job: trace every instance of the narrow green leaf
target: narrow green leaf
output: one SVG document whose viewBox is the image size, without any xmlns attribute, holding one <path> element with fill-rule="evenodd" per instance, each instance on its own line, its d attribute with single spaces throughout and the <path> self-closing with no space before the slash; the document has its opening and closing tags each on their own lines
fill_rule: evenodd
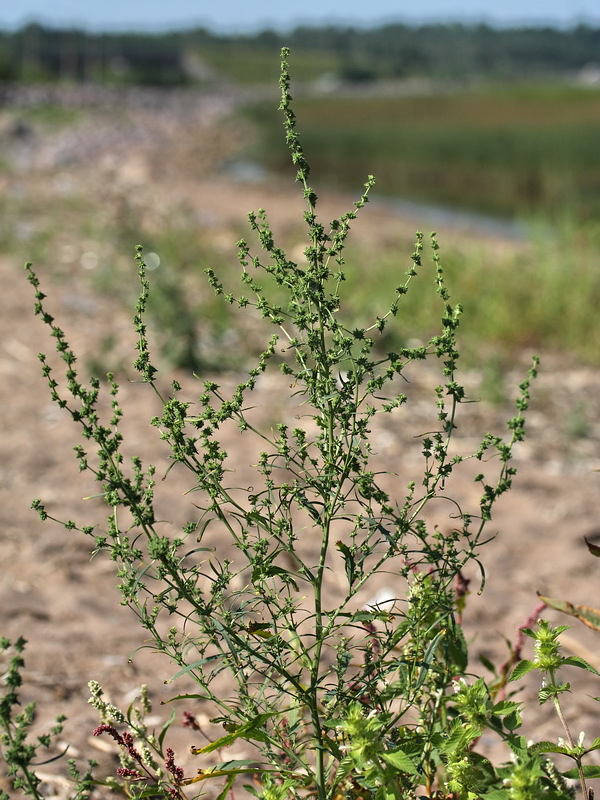
<svg viewBox="0 0 600 800">
<path fill-rule="evenodd" d="M 291 572 L 283 568 L 274 565 L 270 565 L 267 572 L 267 577 L 279 577 L 285 583 L 292 586 L 296 590 L 294 591 L 299 591 L 299 589 L 294 576 Z"/>
<path fill-rule="evenodd" d="M 457 626 L 455 630 L 455 636 L 452 636 L 450 641 L 449 650 L 457 670 L 461 672 L 467 669 L 468 661 L 468 647 L 461 627 Z"/>
<path fill-rule="evenodd" d="M 156 798 L 156 790 L 157 792 L 156 786 L 150 785 L 143 789 L 142 789 L 140 793 L 136 793 L 136 798 L 139 798 L 139 800 L 143 800 L 145 798 Z"/>
<path fill-rule="evenodd" d="M 495 675 L 497 674 L 497 670 L 491 661 L 484 656 L 485 655 L 480 654 L 479 659 L 483 666 Z"/>
<path fill-rule="evenodd" d="M 231 774 L 228 778 L 222 791 L 215 800 L 226 800 L 229 795 L 230 790 L 234 783 L 236 778 L 236 774 Z"/>
<path fill-rule="evenodd" d="M 596 557 L 600 557 L 600 546 L 593 543 L 585 537 L 584 538 L 589 551 L 592 555 Z"/>
<path fill-rule="evenodd" d="M 193 778 L 184 779 L 179 785 L 187 786 L 215 777 L 228 776 L 234 779 L 238 775 L 262 773 L 272 773 L 278 776 L 288 776 L 292 778 L 296 781 L 304 783 L 306 780 L 306 775 L 301 774 L 279 767 L 274 768 L 254 763 L 253 765 L 245 768 L 235 768 L 237 769 L 216 766 L 207 770 L 199 770 L 198 775 Z M 154 792 L 157 790 L 154 786 Z"/>
<path fill-rule="evenodd" d="M 160 705 L 165 705 L 171 702 L 182 700 L 200 700 L 207 701 L 213 699 L 209 696 L 204 694 L 193 693 L 189 694 L 178 695 L 165 700 L 161 700 Z"/>
<path fill-rule="evenodd" d="M 163 748 L 162 747 L 164 739 L 170 727 L 175 720 L 176 716 L 176 712 L 177 711 L 173 710 L 169 718 L 163 725 L 160 732 L 158 741 L 159 743 L 159 747 Z"/>
<path fill-rule="evenodd" d="M 389 622 L 393 620 L 395 615 L 385 611 L 365 610 L 351 613 L 347 612 L 342 612 L 337 616 L 344 617 L 348 617 L 348 624 L 355 622 L 369 622 L 375 620 L 379 620 Z"/>
<path fill-rule="evenodd" d="M 39 762 L 31 763 L 31 766 L 39 767 L 40 766 L 49 764 L 61 759 L 62 759 L 67 752 L 70 746 L 68 743 L 61 752 L 54 756 Z"/>
<path fill-rule="evenodd" d="M 191 550 L 185 553 L 184 558 L 186 558 L 198 552 L 214 552 L 216 548 L 212 547 L 200 547 Z"/>
<path fill-rule="evenodd" d="M 414 688 L 417 690 L 422 686 L 426 679 L 429 672 L 432 668 L 432 661 L 435 653 L 440 642 L 446 633 L 445 628 L 438 633 L 430 643 L 423 657 L 423 664 Z"/>
<path fill-rule="evenodd" d="M 336 547 L 342 554 L 344 560 L 346 576 L 350 588 L 354 584 L 356 577 L 355 564 L 355 560 L 351 550 L 346 544 L 341 541 L 336 541 Z"/>
<path fill-rule="evenodd" d="M 217 740 L 201 748 L 192 748 L 191 751 L 194 755 L 210 753 L 223 747 L 227 747 L 240 738 L 249 741 L 257 741 L 265 743 L 270 741 L 269 735 L 261 728 L 267 720 L 277 715 L 277 712 L 260 714 L 254 719 L 241 725 Z"/>
<path fill-rule="evenodd" d="M 219 764 L 214 765 L 213 769 L 224 770 L 234 770 L 249 767 L 253 767 L 254 770 L 268 768 L 268 765 L 264 764 L 262 765 L 258 763 L 256 759 L 239 759 L 237 760 L 233 760 L 217 763 Z"/>
<path fill-rule="evenodd" d="M 211 518 L 207 519 L 202 525 L 197 528 L 197 532 L 196 541 L 199 542 L 201 541 L 206 531 L 209 526 L 214 520 Z"/>
<path fill-rule="evenodd" d="M 227 776 L 234 779 L 236 776 L 246 774 L 254 774 L 258 772 L 274 772 L 274 770 L 269 770 L 259 766 L 239 769 L 212 769 L 204 771 L 201 770 L 197 776 L 193 778 L 185 779 L 179 783 L 181 785 L 186 786 L 206 780 L 215 777 Z M 282 772 L 278 770 L 277 773 L 279 774 Z"/>
<path fill-rule="evenodd" d="M 182 675 L 187 674 L 193 670 L 206 664 L 223 658 L 223 654 L 217 654 L 199 660 L 188 665 L 182 669 L 170 678 L 165 681 L 166 685 L 171 683 Z"/>
</svg>

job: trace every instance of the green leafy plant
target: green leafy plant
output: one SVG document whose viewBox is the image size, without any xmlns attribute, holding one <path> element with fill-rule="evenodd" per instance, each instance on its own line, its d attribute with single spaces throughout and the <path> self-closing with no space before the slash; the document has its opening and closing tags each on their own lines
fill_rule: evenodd
<svg viewBox="0 0 600 800">
<path fill-rule="evenodd" d="M 112 737 L 123 758 L 117 776 L 105 783 L 132 798 L 201 796 L 206 781 L 221 781 L 220 800 L 240 781 L 260 800 L 309 797 L 321 800 L 400 800 L 421 797 L 455 800 L 556 800 L 571 796 L 564 781 L 541 751 L 532 750 L 520 734 L 520 704 L 501 695 L 508 675 L 495 684 L 470 675 L 468 650 L 460 622 L 467 592 L 466 566 L 478 566 L 496 499 L 511 488 L 513 447 L 524 438 L 524 417 L 538 360 L 519 388 L 516 412 L 504 437 L 485 433 L 474 452 L 461 452 L 452 439 L 466 393 L 458 378 L 457 332 L 462 308 L 451 303 L 435 238 L 431 239 L 432 274 L 441 309 L 440 332 L 426 345 L 381 354 L 377 343 L 398 314 L 410 315 L 409 284 L 423 267 L 424 237 L 419 233 L 411 262 L 390 303 L 366 328 L 343 325 L 344 248 L 351 224 L 368 199 L 372 177 L 354 208 L 325 226 L 316 215 L 317 196 L 309 182 L 309 168 L 296 129 L 285 49 L 280 81 L 286 139 L 306 206 L 307 245 L 300 265 L 278 247 L 264 210 L 248 215 L 259 254 L 243 239 L 238 244 L 244 295 L 228 293 L 214 271 L 206 270 L 209 282 L 226 303 L 257 314 L 276 330 L 238 385 L 228 395 L 213 380 L 203 380 L 198 397 L 188 400 L 178 380 L 166 394 L 159 385 L 151 356 L 144 316 L 150 292 L 141 247 L 137 254 L 141 291 L 133 323 L 138 336 L 136 370 L 160 401 L 162 412 L 150 422 L 169 449 L 169 465 L 189 469 L 189 504 L 171 530 L 155 515 L 157 469 L 136 457 L 125 461 L 118 382 L 107 376 L 112 408 L 108 421 L 101 418 L 101 381 L 79 379 L 74 352 L 49 312 L 32 265 L 25 266 L 36 297 L 35 311 L 49 328 L 60 359 L 39 355 L 52 398 L 81 428 L 83 443 L 75 448 L 81 470 L 93 476 L 109 509 L 107 524 L 61 523 L 92 538 L 94 553 L 106 552 L 115 563 L 123 603 L 131 608 L 155 648 L 177 667 L 170 684 L 184 678 L 196 686 L 169 699 L 186 705 L 185 724 L 200 731 L 192 706 L 207 711 L 223 731 L 192 751 L 201 765 L 194 776 L 186 776 L 166 742 L 173 715 L 157 734 L 144 723 L 148 697 L 125 713 L 104 701 L 98 684 L 89 685 L 102 722 L 94 733 Z M 427 358 L 439 364 L 440 380 L 433 397 L 432 428 L 422 433 L 422 467 L 411 481 L 382 470 L 370 434 L 383 414 L 402 425 L 409 371 Z M 294 426 L 283 420 L 269 428 L 253 422 L 252 393 L 267 369 L 280 372 L 300 410 Z M 232 425 L 257 450 L 252 486 L 240 486 L 235 474 L 236 453 L 225 448 L 223 438 Z M 466 460 L 481 462 L 479 502 L 467 509 L 451 494 L 452 477 Z M 497 735 L 513 753 L 513 760 L 496 768 L 476 747 L 485 729 Z M 227 760 L 222 754 L 232 743 L 244 743 L 247 757 Z M 384 574 L 394 589 L 385 600 L 372 599 Z M 38 499 L 32 504 L 43 520 L 58 518 Z M 211 530 L 228 540 L 226 553 L 212 545 Z M 448 508 L 445 529 L 434 522 L 438 508 Z"/>
<path fill-rule="evenodd" d="M 25 664 L 23 654 L 26 642 L 21 636 L 14 643 L 5 638 L 0 639 L 0 653 L 7 658 L 6 671 L 2 679 L 6 689 L 0 700 L 0 754 L 4 756 L 7 767 L 7 775 L 15 790 L 34 800 L 41 800 L 44 796 L 40 789 L 41 780 L 36 769 L 41 765 L 49 763 L 62 755 L 45 757 L 56 738 L 62 732 L 65 717 L 60 715 L 56 718 L 56 722 L 50 732 L 37 736 L 33 741 L 30 735 L 36 708 L 35 703 L 30 703 L 17 713 L 17 708 L 20 704 L 18 689 L 22 684 L 21 672 Z M 71 800 L 87 800 L 93 787 L 92 770 L 97 764 L 90 759 L 86 772 L 82 775 L 78 770 L 74 760 L 68 760 L 68 771 L 74 785 L 74 792 L 71 796 Z M 11 800 L 9 795 L 0 789 L 0 800 Z"/>
<path fill-rule="evenodd" d="M 535 655 L 533 660 L 523 660 L 518 663 L 509 680 L 514 681 L 535 670 L 541 673 L 542 681 L 538 696 L 541 705 L 551 699 L 566 737 L 565 741 L 559 738 L 558 743 L 543 741 L 535 744 L 527 750 L 532 754 L 549 753 L 560 754 L 575 761 L 575 768 L 562 774 L 579 780 L 584 798 L 593 800 L 593 792 L 587 788 L 586 778 L 600 778 L 600 768 L 596 765 L 583 765 L 583 758 L 589 753 L 600 749 L 600 737 L 596 738 L 589 746 L 585 746 L 583 732 L 576 743 L 572 735 L 560 701 L 560 696 L 570 691 L 570 685 L 559 680 L 558 672 L 567 666 L 578 667 L 600 677 L 599 672 L 580 656 L 563 656 L 560 650 L 559 640 L 560 634 L 567 630 L 568 626 L 552 627 L 546 620 L 540 619 L 536 630 L 524 628 L 523 632 L 535 641 Z"/>
</svg>

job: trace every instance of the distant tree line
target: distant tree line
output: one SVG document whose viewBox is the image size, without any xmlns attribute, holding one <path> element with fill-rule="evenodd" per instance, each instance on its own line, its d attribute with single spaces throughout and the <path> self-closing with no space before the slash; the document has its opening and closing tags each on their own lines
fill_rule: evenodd
<svg viewBox="0 0 600 800">
<path fill-rule="evenodd" d="M 568 29 L 544 27 L 495 28 L 487 25 L 435 24 L 418 26 L 391 24 L 371 29 L 344 27 L 299 27 L 285 34 L 269 30 L 250 35 L 219 35 L 202 28 L 158 34 L 126 33 L 95 33 L 74 29 L 59 29 L 30 24 L 16 31 L 0 31 L 0 81 L 60 81 L 175 86 L 206 80 L 193 65 L 199 58 L 223 48 L 240 49 L 250 58 L 254 52 L 276 51 L 283 45 L 289 45 L 297 53 L 326 55 L 332 77 L 354 82 L 415 77 L 463 78 L 476 74 L 496 79 L 533 78 L 571 73 L 600 63 L 600 28 L 582 25 Z"/>
<path fill-rule="evenodd" d="M 416 27 L 400 24 L 391 24 L 376 29 L 366 30 L 326 28 L 322 29 L 297 28 L 289 37 L 292 47 L 331 49 L 338 53 L 345 77 L 357 79 L 402 78 L 416 76 L 462 78 L 475 74 L 504 79 L 526 76 L 556 75 L 579 70 L 588 64 L 600 62 L 600 29 L 583 25 L 567 30 L 538 27 L 499 29 L 487 25 L 435 24 Z"/>
<path fill-rule="evenodd" d="M 148 35 L 140 34 L 98 34 L 75 29 L 63 29 L 47 28 L 37 24 L 30 24 L 14 32 L 0 32 L 0 80 L 33 82 L 44 81 L 57 81 L 140 84 L 151 85 L 180 85 L 188 81 L 182 58 L 183 44 L 181 36 L 177 34 Z"/>
</svg>

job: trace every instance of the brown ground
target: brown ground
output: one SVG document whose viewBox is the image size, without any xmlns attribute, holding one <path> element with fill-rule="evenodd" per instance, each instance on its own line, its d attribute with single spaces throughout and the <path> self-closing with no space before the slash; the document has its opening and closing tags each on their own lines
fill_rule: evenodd
<svg viewBox="0 0 600 800">
<path fill-rule="evenodd" d="M 26 233 L 8 240 L 7 252 L 0 255 L 0 276 L 4 287 L 0 300 L 0 398 L 2 434 L 0 445 L 0 636 L 28 638 L 23 700 L 37 699 L 39 726 L 48 726 L 59 712 L 69 718 L 63 737 L 77 758 L 100 757 L 108 771 L 115 769 L 112 754 L 99 751 L 90 736 L 98 718 L 87 704 L 87 680 L 98 679 L 114 703 L 125 708 L 143 681 L 161 697 L 173 668 L 159 657 L 142 650 L 130 664 L 128 660 L 143 638 L 130 613 L 119 605 L 112 566 L 103 556 L 90 562 L 88 541 L 49 522 L 43 525 L 29 508 L 32 498 L 40 497 L 57 516 L 85 521 L 102 519 L 97 501 L 80 501 L 95 490 L 78 472 L 70 451 L 78 439 L 73 427 L 48 399 L 35 354 L 50 347 L 40 323 L 32 319 L 32 293 L 19 268 L 29 254 Z M 175 119 L 171 109 L 140 109 L 118 117 L 120 127 L 109 124 L 101 110 L 74 130 L 33 131 L 20 138 L 11 127 L 19 113 L 8 109 L 0 119 L 4 157 L 11 165 L 0 178 L 5 196 L 36 212 L 20 220 L 24 227 L 67 192 L 76 204 L 85 193 L 97 196 L 104 207 L 125 197 L 138 204 L 141 219 L 157 224 L 183 205 L 197 217 L 199 227 L 216 241 L 234 241 L 245 212 L 267 204 L 276 229 L 289 230 L 300 206 L 293 188 L 237 181 L 219 169 L 225 157 L 236 152 L 243 129 L 221 123 L 230 106 L 214 98 L 197 107 L 183 103 Z M 600 463 L 600 374 L 593 369 L 570 367 L 548 354 L 534 389 L 526 443 L 517 449 L 518 476 L 513 491 L 500 502 L 491 529 L 499 535 L 482 553 L 488 581 L 483 596 L 470 595 L 465 620 L 475 664 L 480 651 L 499 662 L 505 655 L 504 637 L 513 640 L 517 626 L 529 616 L 536 604 L 535 590 L 597 606 L 598 564 L 587 554 L 582 537 L 600 537 L 597 473 Z M 127 314 L 118 303 L 96 293 L 85 269 L 59 261 L 52 247 L 81 246 L 67 219 L 39 265 L 53 312 L 70 334 L 71 343 L 84 362 L 108 331 L 116 335 L 122 353 L 134 352 Z M 415 402 L 395 424 L 378 425 L 373 433 L 382 464 L 406 477 L 419 475 L 419 452 L 412 435 L 423 423 L 436 377 L 427 370 L 414 375 Z M 146 421 L 157 412 L 156 400 L 146 386 L 124 382 L 121 396 L 131 418 L 131 444 L 145 459 L 161 463 L 161 446 Z M 468 447 L 483 431 L 504 432 L 503 421 L 513 414 L 510 406 L 466 405 L 458 433 L 458 445 Z M 410 238 L 419 221 L 398 219 L 382 209 L 367 209 L 361 236 Z M 595 703 L 581 692 L 565 701 L 576 734 L 583 728 L 590 739 L 600 735 Z M 565 644 L 600 668 L 600 637 L 574 622 Z M 532 707 L 525 718 L 528 735 L 555 739 L 561 732 L 549 709 Z M 280 395 L 285 389 L 274 379 L 263 380 L 255 400 L 268 414 L 292 414 Z M 179 515 L 184 481 L 177 479 L 164 501 L 165 514 Z M 505 379 L 508 398 L 528 366 L 528 354 Z M 470 469 L 455 489 L 467 502 L 474 499 Z M 333 197 L 324 212 L 327 219 L 347 205 L 347 198 Z M 197 383 L 186 374 L 177 375 L 190 399 L 197 393 Z M 476 397 L 483 375 L 474 370 L 464 377 Z M 48 796 L 65 797 L 65 786 L 53 780 L 47 784 Z M 193 739 L 179 726 L 174 738 L 184 750 Z M 244 447 L 235 451 L 241 477 L 246 473 Z M 521 245 L 486 239 L 485 248 L 516 247 Z M 585 679 L 586 693 L 600 695 L 598 681 Z M 447 247 L 454 246 L 458 233 L 441 233 Z M 534 698 L 536 686 L 530 685 L 524 696 Z M 218 378 L 227 386 L 235 376 Z"/>
</svg>

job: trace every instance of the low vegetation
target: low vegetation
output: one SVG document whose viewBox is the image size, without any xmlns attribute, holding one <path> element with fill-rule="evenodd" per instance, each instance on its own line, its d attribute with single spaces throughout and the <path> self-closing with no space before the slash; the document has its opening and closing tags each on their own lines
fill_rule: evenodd
<svg viewBox="0 0 600 800">
<path fill-rule="evenodd" d="M 585 222 L 599 219 L 600 210 L 600 155 L 596 144 L 600 136 L 600 108 L 597 91 L 578 87 L 537 85 L 481 89 L 443 93 L 434 90 L 411 96 L 349 95 L 345 97 L 313 97 L 300 99 L 295 106 L 300 122 L 307 127 L 306 148 L 322 181 L 349 188 L 365 170 L 382 175 L 377 190 L 385 195 L 469 210 L 509 219 L 544 219 L 556 224 L 568 220 Z M 271 105 L 264 104 L 247 109 L 250 117 L 260 128 L 262 145 L 257 154 L 271 169 L 281 171 L 285 164 L 285 151 L 273 132 L 275 111 Z"/>
</svg>

